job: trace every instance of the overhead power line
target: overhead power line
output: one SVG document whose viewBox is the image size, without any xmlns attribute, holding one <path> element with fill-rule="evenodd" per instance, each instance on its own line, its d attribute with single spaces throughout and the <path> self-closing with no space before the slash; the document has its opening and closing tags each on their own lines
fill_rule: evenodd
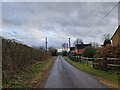
<svg viewBox="0 0 120 90">
<path fill-rule="evenodd" d="M 93 28 L 101 22 L 113 11 L 120 3 L 119 1 L 112 9 L 99 20 L 92 28 Z M 87 35 L 92 29 L 91 29 L 85 34 Z"/>
<path fill-rule="evenodd" d="M 106 17 L 117 7 L 120 2 L 118 2 L 110 11 L 97 22 L 96 25 L 98 24 Z"/>
</svg>

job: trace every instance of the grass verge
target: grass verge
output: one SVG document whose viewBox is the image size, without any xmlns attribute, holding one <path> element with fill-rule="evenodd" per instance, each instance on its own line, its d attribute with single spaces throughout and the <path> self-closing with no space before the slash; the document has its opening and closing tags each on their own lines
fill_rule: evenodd
<svg viewBox="0 0 120 90">
<path fill-rule="evenodd" d="M 87 66 L 87 64 L 83 64 L 82 62 L 82 64 L 79 62 L 75 62 L 69 59 L 67 59 L 67 63 L 68 62 L 72 65 L 80 70 L 85 72 L 89 74 L 94 76 L 95 77 L 101 82 L 111 88 L 118 88 L 118 73 L 116 72 L 113 73 L 105 71 L 99 70 L 94 69 L 93 67 Z"/>
<path fill-rule="evenodd" d="M 29 67 L 25 69 L 19 70 L 15 72 L 14 73 L 13 75 L 6 79 L 2 80 L 3 83 L 2 84 L 3 88 L 29 88 L 27 87 L 32 88 L 42 88 L 43 86 L 48 73 L 49 73 L 50 68 L 52 67 L 53 61 L 51 58 L 50 60 L 46 61 L 40 61 L 30 65 Z"/>
</svg>

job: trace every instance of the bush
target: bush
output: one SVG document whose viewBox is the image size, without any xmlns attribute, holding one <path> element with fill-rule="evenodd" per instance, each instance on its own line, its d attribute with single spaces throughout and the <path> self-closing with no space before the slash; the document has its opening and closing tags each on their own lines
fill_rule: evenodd
<svg viewBox="0 0 120 90">
<path fill-rule="evenodd" d="M 68 52 L 67 54 L 67 51 L 62 51 L 62 55 L 65 56 L 67 56 Z"/>
<path fill-rule="evenodd" d="M 86 47 L 83 52 L 82 56 L 86 57 L 93 58 L 96 52 L 96 49 L 93 47 Z"/>
<path fill-rule="evenodd" d="M 105 57 L 110 58 L 120 58 L 120 44 L 119 44 L 115 46 L 109 45 L 107 45 L 103 47 L 97 49 L 95 57 L 100 58 L 107 58 Z"/>
<path fill-rule="evenodd" d="M 99 64 L 94 67 L 96 67 L 100 69 L 107 70 L 111 70 L 116 71 L 114 70 L 119 71 L 119 67 L 115 66 L 117 67 L 113 66 L 115 67 L 111 66 L 107 66 L 107 64 L 120 65 L 120 44 L 119 44 L 115 46 L 109 45 L 103 46 L 105 47 L 98 48 L 96 53 L 95 58 L 103 58 L 101 59 L 96 59 L 92 62 L 97 63 Z M 116 58 L 119 60 L 111 60 L 113 59 L 109 60 L 106 58 Z"/>
<path fill-rule="evenodd" d="M 53 48 L 55 47 L 51 47 L 50 46 L 49 51 L 52 56 L 57 56 L 57 49 Z"/>
</svg>

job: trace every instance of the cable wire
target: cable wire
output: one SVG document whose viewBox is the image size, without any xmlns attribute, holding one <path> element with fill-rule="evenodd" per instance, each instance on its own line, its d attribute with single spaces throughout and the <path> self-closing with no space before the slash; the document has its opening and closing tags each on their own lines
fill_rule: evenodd
<svg viewBox="0 0 120 90">
<path fill-rule="evenodd" d="M 94 27 L 95 29 L 95 25 L 96 26 L 106 18 L 119 4 L 120 2 L 120 0 L 109 12 L 105 15 L 93 26 L 86 34 L 87 35 Z"/>
</svg>

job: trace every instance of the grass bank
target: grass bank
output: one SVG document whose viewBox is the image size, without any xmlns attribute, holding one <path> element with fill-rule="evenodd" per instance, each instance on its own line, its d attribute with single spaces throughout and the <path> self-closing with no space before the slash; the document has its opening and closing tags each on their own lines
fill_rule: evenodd
<svg viewBox="0 0 120 90">
<path fill-rule="evenodd" d="M 118 76 L 119 76 L 117 72 L 111 72 L 113 73 L 100 70 L 97 70 L 90 66 L 87 66 L 87 64 L 82 64 L 79 62 L 75 62 L 69 59 L 67 59 L 67 63 L 68 62 L 72 65 L 80 70 L 85 72 L 89 74 L 94 76 L 95 77 L 101 82 L 111 88 L 118 88 L 118 81 L 119 81 L 120 84 L 120 81 L 118 80 Z"/>
<path fill-rule="evenodd" d="M 2 84 L 3 88 L 28 88 L 26 87 L 33 88 L 39 88 L 43 87 L 44 83 L 45 80 L 49 72 L 51 67 L 52 67 L 53 61 L 52 59 L 51 59 L 47 61 L 43 61 L 35 62 L 35 63 L 30 65 L 29 67 L 25 69 L 19 70 L 16 72 L 14 72 L 14 74 L 5 80 L 6 79 L 4 79 Z"/>
</svg>

